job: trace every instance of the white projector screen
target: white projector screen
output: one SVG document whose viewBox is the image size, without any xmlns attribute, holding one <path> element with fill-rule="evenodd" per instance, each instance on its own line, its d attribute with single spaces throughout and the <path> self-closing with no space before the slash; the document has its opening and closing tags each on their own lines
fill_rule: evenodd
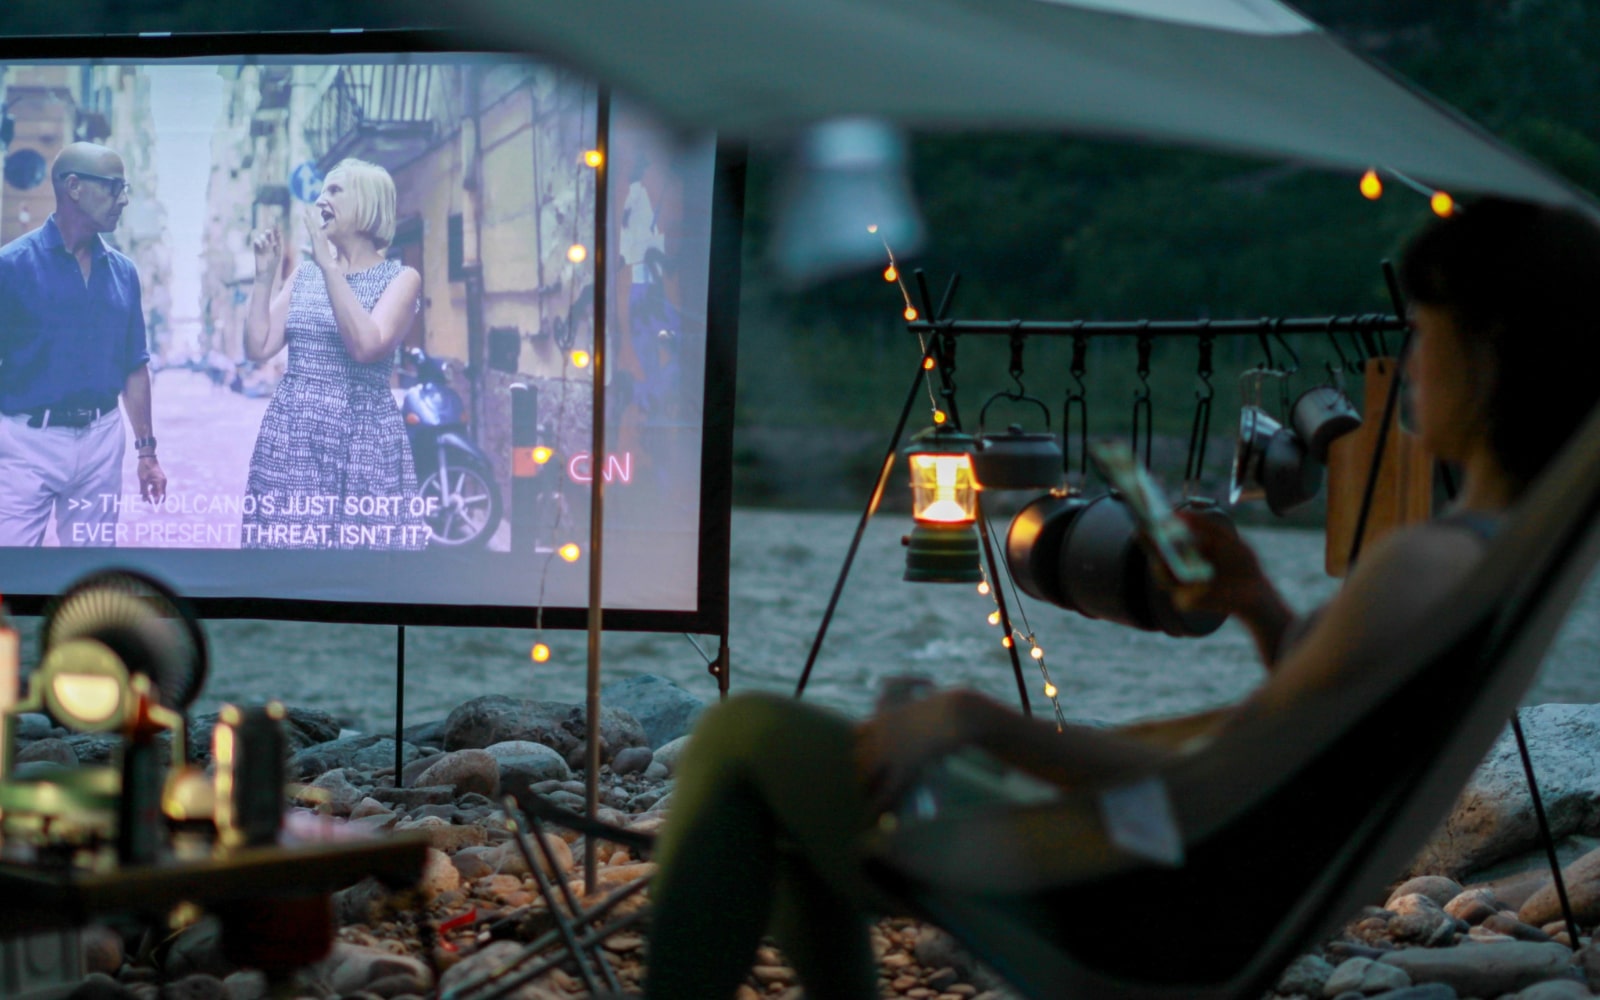
<svg viewBox="0 0 1600 1000">
<path fill-rule="evenodd" d="M 604 594 L 607 627 L 719 632 L 726 615 L 727 534 L 742 168 L 708 136 L 682 136 L 568 71 L 511 54 L 438 51 L 440 39 L 417 33 L 0 40 L 6 169 L 0 212 L 0 590 L 25 614 L 89 569 L 122 564 L 161 576 L 211 615 L 411 623 L 531 624 L 537 607 L 547 627 L 581 627 L 587 602 L 590 484 L 598 474 L 605 483 Z M 606 455 L 591 457 L 597 319 L 606 329 Z M 254 357 L 252 323 L 281 326 L 283 349 Z M 388 337 L 381 357 L 351 355 L 362 336 Z M 604 309 L 596 311 L 596 261 L 604 253 Z M 382 262 L 363 259 L 367 239 Z"/>
</svg>

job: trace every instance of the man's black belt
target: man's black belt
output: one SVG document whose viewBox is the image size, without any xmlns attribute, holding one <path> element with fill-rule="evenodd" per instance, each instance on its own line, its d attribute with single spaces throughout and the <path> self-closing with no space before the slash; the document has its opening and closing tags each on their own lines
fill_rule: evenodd
<svg viewBox="0 0 1600 1000">
<path fill-rule="evenodd" d="M 37 429 L 50 427 L 65 428 L 85 428 L 103 416 L 116 410 L 118 405 L 117 398 L 113 396 L 107 399 L 92 403 L 67 406 L 40 407 L 29 410 L 20 411 L 13 415 L 26 416 L 29 427 Z"/>
</svg>

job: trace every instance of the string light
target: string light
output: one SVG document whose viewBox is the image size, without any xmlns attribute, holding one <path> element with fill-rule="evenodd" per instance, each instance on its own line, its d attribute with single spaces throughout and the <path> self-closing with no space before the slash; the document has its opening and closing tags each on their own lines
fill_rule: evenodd
<svg viewBox="0 0 1600 1000">
<path fill-rule="evenodd" d="M 988 595 L 990 592 L 989 584 L 985 581 L 981 581 L 977 586 L 977 592 L 981 595 Z"/>
<path fill-rule="evenodd" d="M 898 269 L 891 263 L 883 272 L 884 281 L 892 283 L 898 281 Z"/>
<path fill-rule="evenodd" d="M 868 233 L 873 234 L 877 233 L 879 227 L 875 224 L 870 224 L 867 228 Z"/>
<path fill-rule="evenodd" d="M 1013 643 L 1011 636 L 1004 636 L 1001 641 L 1002 647 L 1009 649 L 1012 647 Z"/>
<path fill-rule="evenodd" d="M 1362 195 L 1369 200 L 1377 200 L 1383 194 L 1383 184 L 1375 169 L 1369 169 L 1362 176 L 1359 183 L 1359 188 Z"/>
<path fill-rule="evenodd" d="M 925 371 L 930 371 L 934 369 L 936 363 L 932 357 L 925 357 L 922 366 Z"/>
<path fill-rule="evenodd" d="M 1058 696 L 1058 688 L 1052 683 L 1047 681 L 1044 685 L 1043 692 L 1047 698 L 1054 699 Z"/>
<path fill-rule="evenodd" d="M 918 317 L 918 311 L 912 306 L 908 304 L 903 311 L 903 316 L 907 322 L 915 321 Z"/>
<path fill-rule="evenodd" d="M 534 461 L 538 464 L 545 464 L 553 457 L 553 451 L 549 447 L 543 446 L 536 446 L 533 451 L 533 455 Z"/>
<path fill-rule="evenodd" d="M 1435 214 L 1443 219 L 1453 214 L 1455 207 L 1453 199 L 1446 191 L 1435 191 L 1430 198 L 1430 206 Z"/>
<path fill-rule="evenodd" d="M 582 243 L 575 243 L 570 246 L 567 252 L 568 260 L 574 263 L 582 263 L 587 257 L 588 250 Z"/>
<path fill-rule="evenodd" d="M 948 417 L 944 411 L 940 410 L 935 410 L 932 417 L 933 421 L 936 425 L 942 425 L 947 421 Z"/>
<path fill-rule="evenodd" d="M 999 611 L 997 610 L 990 613 L 987 620 L 991 626 L 998 626 L 1001 622 L 1001 617 Z"/>
<path fill-rule="evenodd" d="M 583 156 L 583 160 L 586 165 L 592 168 L 598 168 L 604 163 L 604 154 L 595 148 L 584 152 Z"/>
<path fill-rule="evenodd" d="M 534 644 L 530 652 L 530 656 L 533 662 L 540 663 L 547 662 L 550 658 L 551 652 L 548 646 L 542 642 Z"/>
<path fill-rule="evenodd" d="M 1034 644 L 1030 651 L 1030 656 L 1036 660 L 1042 660 L 1044 656 L 1044 651 L 1038 645 Z"/>
<path fill-rule="evenodd" d="M 581 550 L 577 544 L 569 542 L 560 547 L 558 551 L 562 559 L 570 563 L 574 562 L 581 556 Z"/>
<path fill-rule="evenodd" d="M 576 349 L 571 352 L 570 357 L 571 363 L 578 368 L 586 368 L 590 362 L 590 356 L 587 351 L 580 349 Z"/>
</svg>

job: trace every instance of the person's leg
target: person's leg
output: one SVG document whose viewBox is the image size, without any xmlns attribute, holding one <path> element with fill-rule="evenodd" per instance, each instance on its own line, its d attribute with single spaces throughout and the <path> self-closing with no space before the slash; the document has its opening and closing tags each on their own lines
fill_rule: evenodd
<svg viewBox="0 0 1600 1000">
<path fill-rule="evenodd" d="M 111 547 L 117 545 L 116 532 L 119 520 L 119 505 L 123 500 L 123 467 L 126 442 L 120 411 L 112 411 L 81 431 L 72 432 L 75 465 L 72 479 L 65 484 L 56 512 L 58 538 L 62 546 Z"/>
<path fill-rule="evenodd" d="M 784 697 L 752 694 L 706 711 L 681 762 L 669 818 L 656 852 L 660 867 L 652 887 L 653 914 L 647 996 L 704 1000 L 731 996 L 750 969 L 756 944 L 769 925 L 781 896 L 783 936 L 811 995 L 850 1000 L 876 995 L 861 910 L 865 904 L 856 844 L 871 820 L 868 806 L 855 773 L 853 727 L 845 718 Z M 854 937 L 855 944 L 828 953 L 812 946 L 822 938 Z"/>
<path fill-rule="evenodd" d="M 35 547 L 42 544 L 56 496 L 54 471 L 60 459 L 51 446 L 53 437 L 40 430 L 27 427 L 25 419 L 11 416 L 0 416 L 0 547 Z"/>
</svg>

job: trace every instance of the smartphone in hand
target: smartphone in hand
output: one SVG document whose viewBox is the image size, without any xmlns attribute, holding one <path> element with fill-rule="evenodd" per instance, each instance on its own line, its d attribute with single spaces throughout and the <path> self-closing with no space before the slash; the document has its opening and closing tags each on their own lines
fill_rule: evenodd
<svg viewBox="0 0 1600 1000">
<path fill-rule="evenodd" d="M 1088 450 L 1096 466 L 1108 482 L 1121 496 L 1141 532 L 1150 542 L 1157 556 L 1179 584 L 1197 584 L 1209 582 L 1214 577 L 1214 568 L 1199 552 L 1193 535 L 1187 526 L 1176 514 L 1159 487 L 1125 442 L 1109 439 L 1092 443 Z"/>
</svg>

